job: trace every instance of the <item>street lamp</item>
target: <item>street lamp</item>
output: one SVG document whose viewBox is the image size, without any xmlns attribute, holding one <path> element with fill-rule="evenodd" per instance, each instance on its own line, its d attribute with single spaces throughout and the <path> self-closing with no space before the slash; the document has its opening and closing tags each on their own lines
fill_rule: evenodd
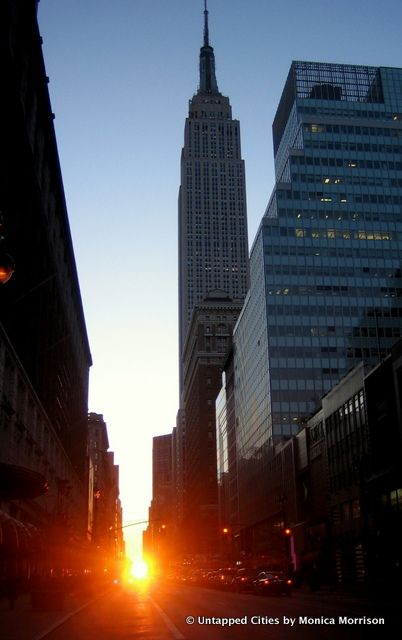
<svg viewBox="0 0 402 640">
<path fill-rule="evenodd" d="M 8 254 L 6 250 L 6 245 L 5 238 L 0 232 L 0 284 L 5 284 L 12 276 L 15 270 L 15 266 L 13 258 Z M 3 217 L 0 211 L 0 228 L 2 227 L 2 223 Z"/>
<path fill-rule="evenodd" d="M 0 237 L 0 284 L 5 284 L 12 276 L 15 270 L 15 266 L 13 258 L 9 254 L 5 252 L 1 245 L 5 238 Z"/>
</svg>

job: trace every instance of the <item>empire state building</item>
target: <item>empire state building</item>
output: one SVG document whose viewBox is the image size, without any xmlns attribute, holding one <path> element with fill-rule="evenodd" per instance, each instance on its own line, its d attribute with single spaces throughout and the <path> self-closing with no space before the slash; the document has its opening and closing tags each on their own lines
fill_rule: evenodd
<svg viewBox="0 0 402 640">
<path fill-rule="evenodd" d="M 179 325 L 181 390 L 183 385 L 182 370 L 183 351 L 193 308 L 212 292 L 219 291 L 237 301 L 245 299 L 249 283 L 246 195 L 244 162 L 241 156 L 240 129 L 239 121 L 232 118 L 232 111 L 229 99 L 220 93 L 216 80 L 214 51 L 209 41 L 208 14 L 205 0 L 203 45 L 200 50 L 199 79 L 199 88 L 189 103 L 189 114 L 185 122 L 184 141 L 181 158 L 181 184 L 179 194 Z"/>
</svg>

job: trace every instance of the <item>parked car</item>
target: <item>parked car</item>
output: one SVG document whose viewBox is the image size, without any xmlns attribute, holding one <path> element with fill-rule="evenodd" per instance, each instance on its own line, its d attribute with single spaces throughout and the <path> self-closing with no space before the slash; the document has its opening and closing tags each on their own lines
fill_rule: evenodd
<svg viewBox="0 0 402 640">
<path fill-rule="evenodd" d="M 206 583 L 205 581 L 205 586 L 210 587 L 215 587 L 217 583 L 218 577 L 218 571 L 216 570 L 210 570 L 212 571 L 208 571 L 205 577 Z"/>
<path fill-rule="evenodd" d="M 218 570 L 216 586 L 222 589 L 230 589 L 233 581 L 233 578 L 236 573 L 237 569 L 228 567 L 230 568 L 224 568 Z"/>
<path fill-rule="evenodd" d="M 253 584 L 255 593 L 262 595 L 282 595 L 291 596 L 292 590 L 292 580 L 286 576 L 283 572 L 272 572 L 264 571 L 259 573 Z"/>
<path fill-rule="evenodd" d="M 236 591 L 253 591 L 253 585 L 260 571 L 259 569 L 247 568 L 238 569 L 232 580 L 232 588 Z"/>
</svg>

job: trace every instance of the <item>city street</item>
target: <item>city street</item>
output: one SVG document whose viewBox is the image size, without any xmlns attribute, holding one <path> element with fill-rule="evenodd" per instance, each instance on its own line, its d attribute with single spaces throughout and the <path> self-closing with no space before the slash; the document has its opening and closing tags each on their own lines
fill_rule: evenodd
<svg viewBox="0 0 402 640">
<path fill-rule="evenodd" d="M 398 619 L 396 608 L 389 604 L 365 603 L 359 599 L 320 594 L 294 594 L 292 598 L 280 597 L 263 597 L 250 594 L 238 594 L 197 587 L 168 584 L 149 588 L 116 589 L 110 591 L 95 602 L 77 613 L 44 637 L 48 640 L 126 640 L 130 638 L 148 638 L 154 640 L 207 640 L 262 638 L 284 639 L 291 638 L 317 638 L 324 634 L 327 640 L 375 637 L 397 631 Z M 358 618 L 363 619 L 384 617 L 384 625 L 365 624 L 349 620 Z M 339 617 L 346 617 L 348 621 L 339 625 Z M 315 617 L 323 622 L 315 622 Z"/>
</svg>

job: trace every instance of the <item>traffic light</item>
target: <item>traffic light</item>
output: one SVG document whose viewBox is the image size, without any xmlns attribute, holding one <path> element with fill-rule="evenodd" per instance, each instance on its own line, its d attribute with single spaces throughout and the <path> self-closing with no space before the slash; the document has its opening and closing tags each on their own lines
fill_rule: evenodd
<svg viewBox="0 0 402 640">
<path fill-rule="evenodd" d="M 284 536 L 289 537 L 292 535 L 292 530 L 289 528 L 285 528 L 283 531 Z"/>
</svg>

